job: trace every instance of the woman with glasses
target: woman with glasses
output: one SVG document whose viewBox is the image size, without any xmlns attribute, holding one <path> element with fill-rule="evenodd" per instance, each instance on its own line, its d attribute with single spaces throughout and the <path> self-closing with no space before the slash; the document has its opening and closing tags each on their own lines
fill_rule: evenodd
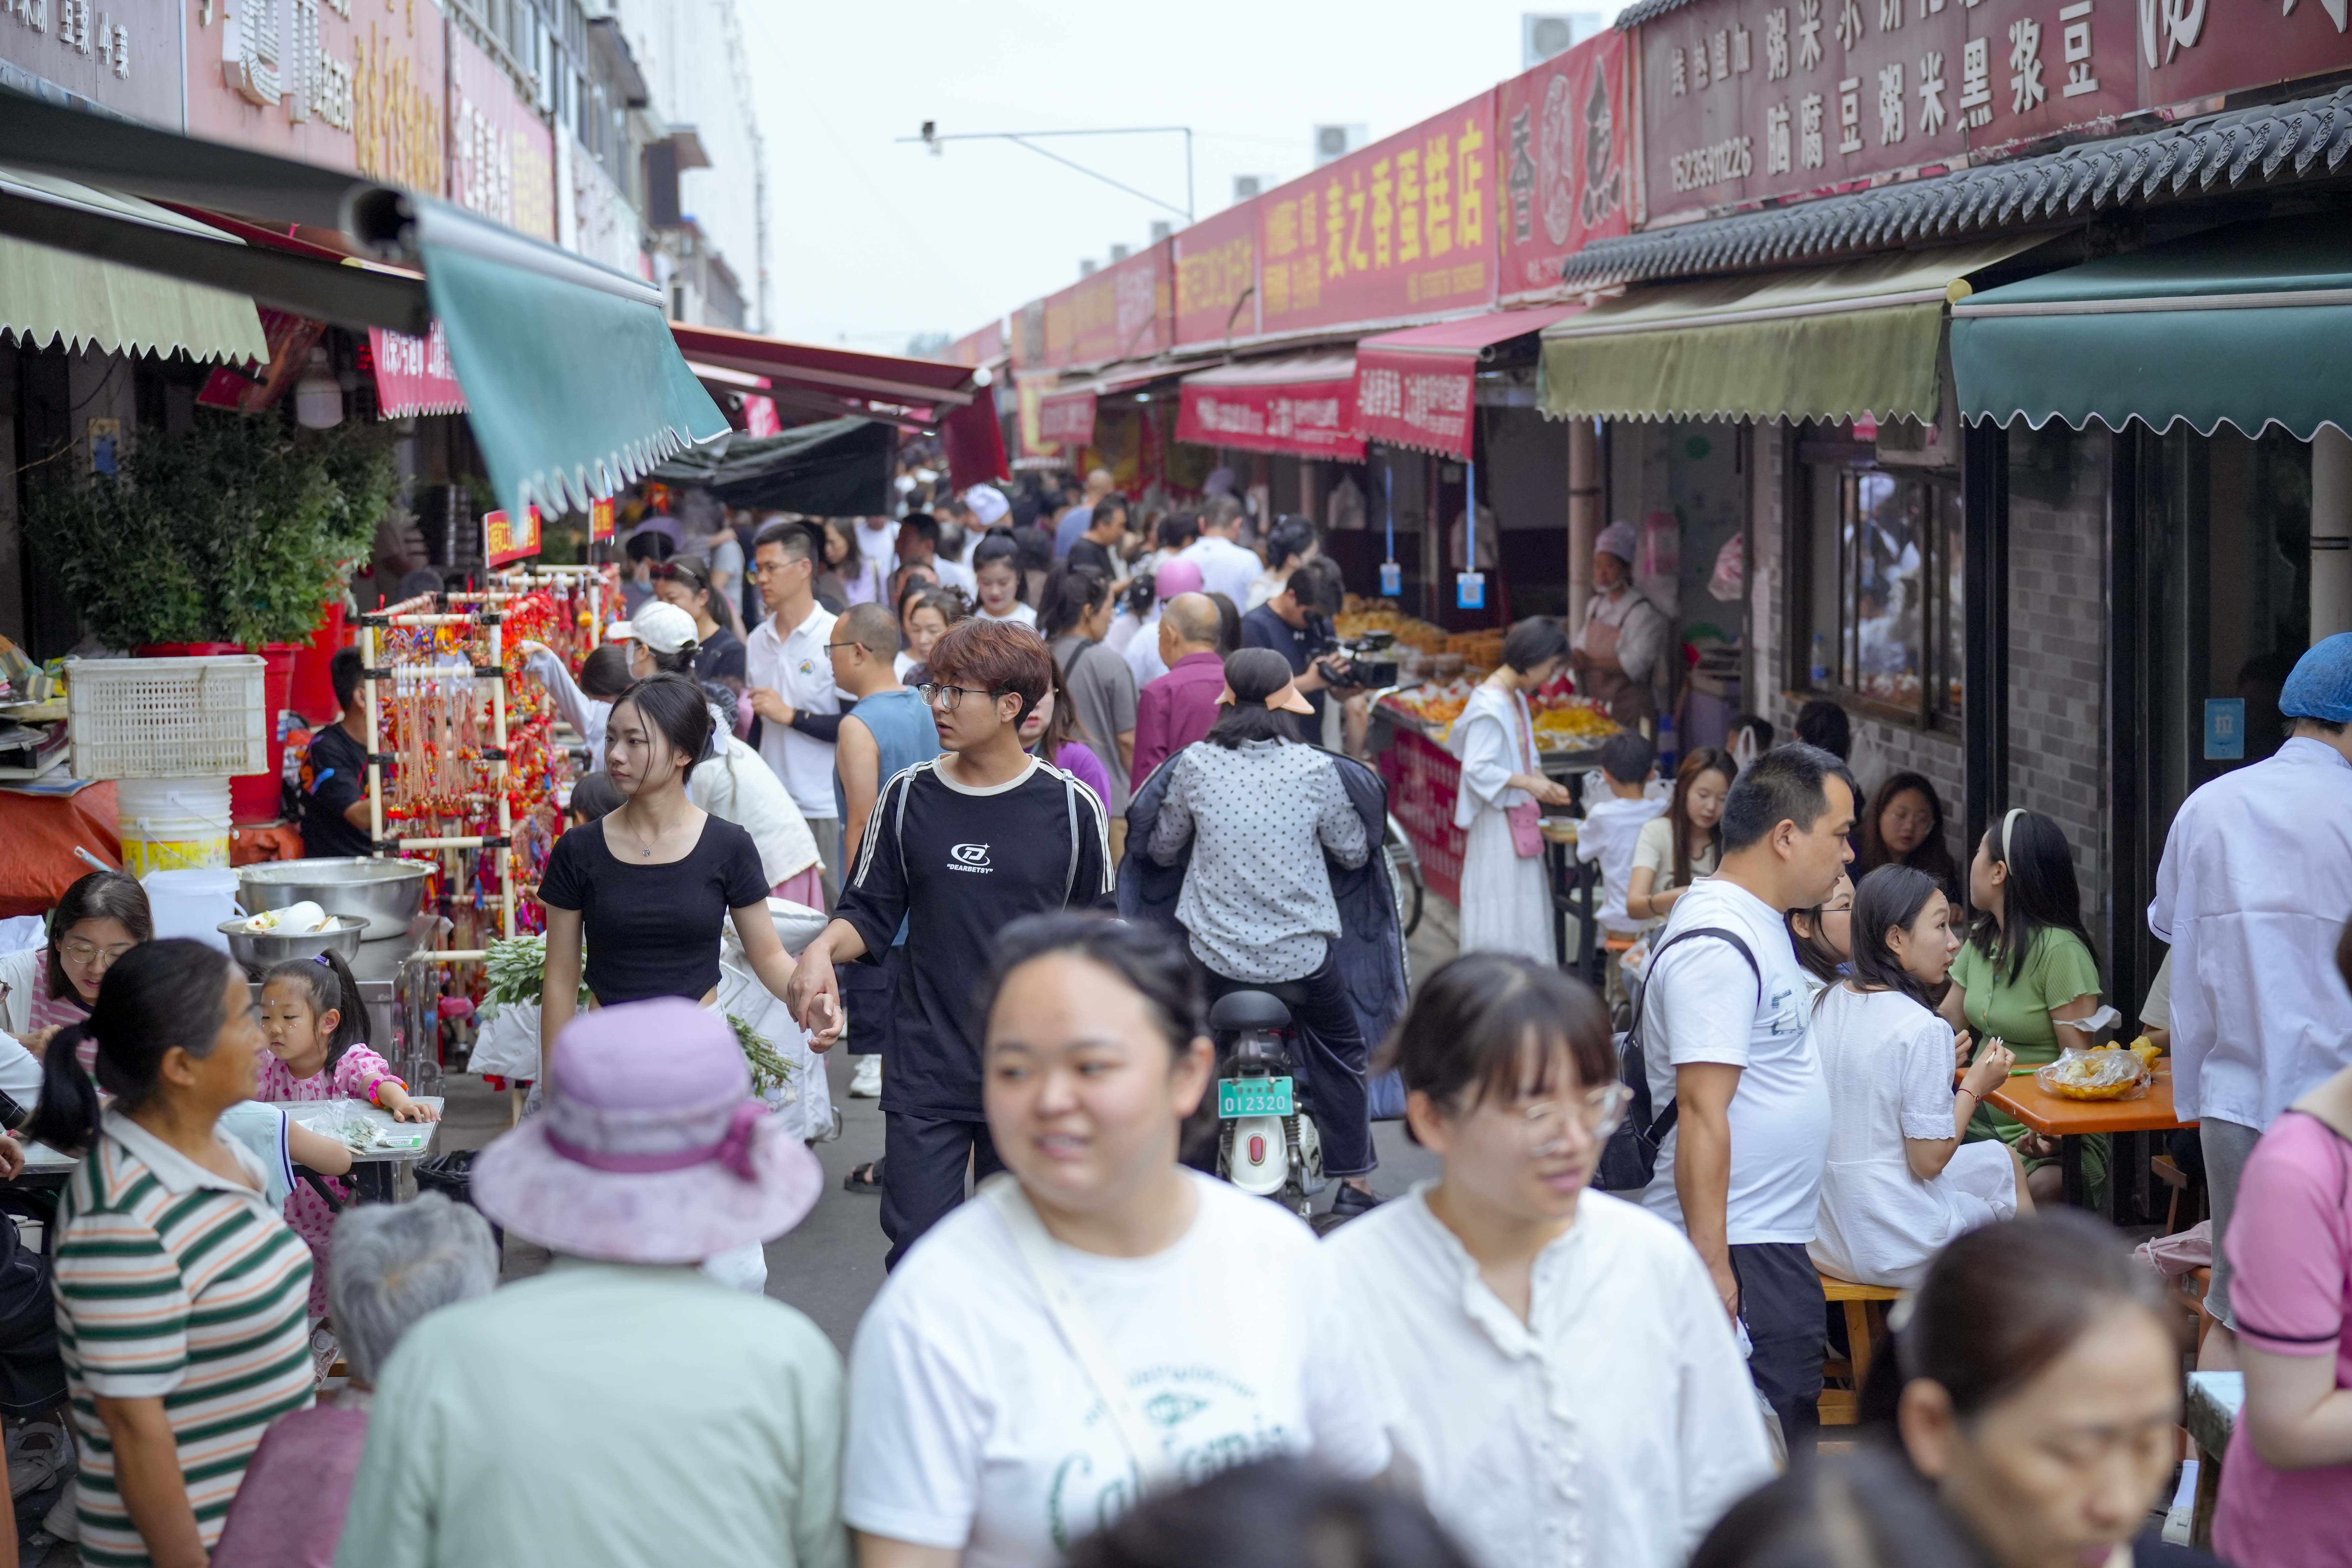
<svg viewBox="0 0 2352 1568">
<path fill-rule="evenodd" d="M 1987 1095 L 2005 1082 L 2014 1058 L 2000 1040 L 1991 1041 L 1954 1091 L 1955 1034 L 1931 1004 L 1961 944 L 1951 908 L 1931 873 L 1906 866 L 1884 866 L 1864 877 L 1854 893 L 1851 921 L 1852 973 L 1822 994 L 1810 1025 L 1832 1101 L 1830 1138 L 1811 1258 L 1823 1272 L 1862 1283 L 1915 1289 L 1938 1248 L 1969 1229 L 2032 1209 L 2022 1167 L 1997 1140 L 1963 1144 L 1970 1120 Z"/>
<path fill-rule="evenodd" d="M 1403 1078 L 1411 1134 L 1443 1160 L 1443 1175 L 1337 1231 L 1322 1245 L 1341 1300 L 1355 1303 L 1400 1406 L 1393 1435 L 1432 1510 L 1483 1566 L 1574 1561 L 1629 1568 L 1679 1568 L 1719 1515 L 1774 1472 L 1759 1402 L 1708 1272 L 1678 1230 L 1636 1205 L 1587 1188 L 1601 1151 L 1625 1110 L 1607 1015 L 1591 989 L 1553 969 L 1516 955 L 1476 952 L 1445 963 L 1422 985 L 1386 1053 Z"/>
<path fill-rule="evenodd" d="M 85 1021 L 110 965 L 136 946 L 153 940 L 153 924 L 148 899 L 139 881 L 123 872 L 110 871 L 87 874 L 70 886 L 51 912 L 47 924 L 48 941 L 44 946 L 0 956 L 0 1029 L 20 1042 L 37 1058 L 59 1028 Z M 21 1090 L 11 1069 L 21 1063 L 0 1060 L 0 1089 L 29 1108 L 38 1092 L 39 1072 L 36 1065 Z"/>
</svg>

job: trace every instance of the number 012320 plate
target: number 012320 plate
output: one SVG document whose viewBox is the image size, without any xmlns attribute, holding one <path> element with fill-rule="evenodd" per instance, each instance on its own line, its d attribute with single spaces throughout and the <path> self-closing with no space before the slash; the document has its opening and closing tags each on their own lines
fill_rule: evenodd
<svg viewBox="0 0 2352 1568">
<path fill-rule="evenodd" d="M 1293 1079 L 1289 1077 L 1224 1079 L 1218 1081 L 1218 1115 L 1223 1120 L 1271 1114 L 1280 1116 L 1294 1114 Z"/>
</svg>

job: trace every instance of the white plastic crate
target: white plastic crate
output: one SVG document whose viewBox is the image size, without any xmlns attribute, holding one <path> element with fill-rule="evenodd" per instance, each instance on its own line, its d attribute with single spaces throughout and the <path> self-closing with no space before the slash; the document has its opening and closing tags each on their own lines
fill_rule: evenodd
<svg viewBox="0 0 2352 1568">
<path fill-rule="evenodd" d="M 110 779 L 240 775 L 268 771 L 265 660 L 255 654 L 125 659 L 68 659 L 66 666 L 73 774 L 81 778 Z"/>
</svg>

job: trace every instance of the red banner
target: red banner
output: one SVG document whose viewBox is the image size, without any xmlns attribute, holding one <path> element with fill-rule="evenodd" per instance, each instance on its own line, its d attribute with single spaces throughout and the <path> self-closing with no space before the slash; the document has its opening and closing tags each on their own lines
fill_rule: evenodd
<svg viewBox="0 0 2352 1568">
<path fill-rule="evenodd" d="M 370 328 L 370 343 L 381 418 L 460 413 L 467 407 L 464 394 L 454 374 L 442 325 L 436 320 L 427 337 L 422 339 L 377 328 Z"/>
<path fill-rule="evenodd" d="M 771 437 L 781 434 L 782 427 L 776 405 L 772 397 L 745 393 L 740 399 L 745 420 L 745 435 L 756 438 Z"/>
<path fill-rule="evenodd" d="M 1043 300 L 1044 355 L 1034 366 L 1063 368 L 1152 357 L 1171 345 L 1171 268 L 1172 244 L 1164 240 L 1091 275 Z"/>
<path fill-rule="evenodd" d="M 536 506 L 528 509 L 526 520 L 519 526 L 505 510 L 493 510 L 484 515 L 487 563 L 493 569 L 539 553 L 541 548 L 541 517 Z"/>
<path fill-rule="evenodd" d="M 1261 198 L 1253 198 L 1183 229 L 1174 237 L 1175 274 L 1174 337 L 1176 343 L 1187 346 L 1249 339 L 1258 335 L 1257 239 Z"/>
<path fill-rule="evenodd" d="M 971 367 L 992 365 L 1007 357 L 1007 342 L 1003 321 L 1000 317 L 983 327 L 955 341 L 945 356 L 948 362 Z"/>
<path fill-rule="evenodd" d="M 1390 807 L 1415 847 L 1428 887 L 1448 900 L 1460 901 L 1459 885 L 1466 846 L 1466 833 L 1453 823 L 1460 784 L 1460 763 L 1450 752 L 1419 733 L 1399 726 L 1392 747 L 1380 754 L 1381 769 L 1391 786 Z"/>
<path fill-rule="evenodd" d="M 1417 319 L 1487 305 L 1496 298 L 1496 182 L 1495 94 L 1490 91 L 1398 135 L 1384 139 L 1259 198 L 1260 326 L 1265 334 Z"/>
<path fill-rule="evenodd" d="M 1351 354 L 1223 367 L 1188 377 L 1182 384 L 1177 438 L 1198 445 L 1308 457 L 1362 460 L 1365 446 L 1356 431 L 1354 367 Z"/>
<path fill-rule="evenodd" d="M 1074 450 L 1092 444 L 1097 413 L 1097 395 L 1091 389 L 1051 395 L 1041 399 L 1038 413 L 1039 436 L 1043 443 L 1063 446 Z"/>
<path fill-rule="evenodd" d="M 591 542 L 608 542 L 614 536 L 615 504 L 611 497 L 593 499 L 589 511 Z"/>
<path fill-rule="evenodd" d="M 1594 239 L 1627 234 L 1635 203 L 1630 151 L 1635 121 L 1632 113 L 1628 35 L 1611 28 L 1505 84 L 1498 90 L 1496 173 L 1498 182 L 1499 293 L 1506 300 L 1543 295 L 1558 289 L 1563 263 Z"/>
<path fill-rule="evenodd" d="M 1473 456 L 1475 382 L 1481 350 L 1536 331 L 1582 309 L 1580 304 L 1556 304 L 1527 310 L 1497 312 L 1361 340 L 1356 352 L 1356 433 L 1369 440 L 1463 458 Z"/>
</svg>

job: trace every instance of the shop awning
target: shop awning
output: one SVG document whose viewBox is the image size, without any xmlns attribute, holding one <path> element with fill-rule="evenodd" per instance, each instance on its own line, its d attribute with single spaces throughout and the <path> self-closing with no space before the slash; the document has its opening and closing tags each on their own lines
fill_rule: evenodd
<svg viewBox="0 0 2352 1568">
<path fill-rule="evenodd" d="M 1641 289 L 1604 302 L 1544 330 L 1541 406 L 1554 417 L 1683 418 L 1936 418 L 1939 394 L 1938 359 L 1948 303 L 1969 293 L 1968 277 L 2039 243 L 2046 237 L 2011 237 L 1971 246 L 1894 255 L 1825 269 Z"/>
<path fill-rule="evenodd" d="M 1462 458 L 1471 457 L 1475 378 L 1479 364 L 1496 346 L 1529 334 L 1583 310 L 1580 304 L 1560 304 L 1528 310 L 1496 311 L 1360 340 L 1356 352 L 1356 433 L 1368 440 Z"/>
<path fill-rule="evenodd" d="M 2229 226 L 1994 289 L 1955 306 L 1952 333 L 1954 375 L 1962 416 L 2003 424 L 2021 415 L 2037 427 L 2054 416 L 2077 429 L 2093 420 L 2116 429 L 2134 418 L 2160 432 L 2179 421 L 2208 436 L 2224 422 L 2252 437 L 2273 423 L 2306 441 L 2323 423 L 2352 433 L 2352 217 L 2313 215 Z"/>
<path fill-rule="evenodd" d="M 1364 439 L 1356 433 L 1355 358 L 1352 353 L 1233 363 L 1192 374 L 1182 381 L 1177 439 L 1194 444 L 1294 456 L 1362 461 Z"/>
<path fill-rule="evenodd" d="M 654 469 L 654 477 L 667 483 L 707 487 L 728 505 L 761 510 L 781 510 L 813 516 L 861 516 L 886 513 L 891 505 L 890 485 L 896 442 L 891 426 L 873 420 L 844 418 L 801 426 L 764 438 L 736 437 L 717 456 L 707 447 L 680 454 Z"/>
<path fill-rule="evenodd" d="M 681 351 L 694 362 L 762 378 L 778 403 L 804 412 L 866 416 L 898 410 L 913 413 L 917 423 L 932 427 L 952 409 L 972 401 L 973 367 L 802 343 L 719 328 L 673 321 L 670 327 Z"/>
<path fill-rule="evenodd" d="M 184 353 L 195 360 L 222 360 L 236 365 L 271 357 L 252 298 L 104 260 L 95 260 L 0 233 L 0 325 L 24 343 L 129 354 Z M 69 209 L 99 222 L 136 224 L 203 244 L 236 245 L 221 231 L 134 197 L 118 195 L 65 180 L 32 174 L 0 174 L 0 192 L 26 206 L 35 219 Z"/>
<path fill-rule="evenodd" d="M 439 320 L 478 444 L 502 506 L 517 516 L 534 501 L 549 511 L 583 510 L 673 453 L 726 432 L 728 423 L 680 358 L 653 286 L 425 197 L 305 163 L 74 110 L 0 89 L 0 161 L 12 168 L 259 220 L 338 228 L 366 254 L 421 269 L 422 277 L 219 240 L 0 192 L 0 234 L 187 281 L 201 282 L 348 326 L 385 327 L 421 337 Z"/>
</svg>

